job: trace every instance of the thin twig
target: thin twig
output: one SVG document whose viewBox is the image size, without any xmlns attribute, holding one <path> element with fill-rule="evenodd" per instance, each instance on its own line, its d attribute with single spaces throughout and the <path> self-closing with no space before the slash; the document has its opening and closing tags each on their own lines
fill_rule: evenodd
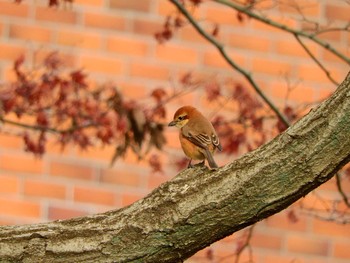
<svg viewBox="0 0 350 263">
<path fill-rule="evenodd" d="M 263 16 L 261 16 L 254 12 L 250 9 L 245 6 L 242 6 L 231 1 L 225 0 L 213 0 L 213 1 L 223 5 L 225 5 L 235 10 L 243 13 L 254 19 L 255 19 L 271 26 L 277 28 L 295 35 L 301 36 L 309 39 L 321 46 L 335 55 L 345 62 L 350 65 L 350 58 L 338 51 L 333 46 L 317 37 L 315 34 L 311 34 L 306 32 L 302 30 L 297 30 L 290 27 L 286 25 L 282 24 Z"/>
<path fill-rule="evenodd" d="M 323 65 L 314 55 L 310 50 L 303 42 L 298 35 L 295 34 L 294 36 L 298 42 L 303 48 L 310 57 L 320 68 L 326 75 L 327 77 L 331 82 L 337 86 L 341 85 L 332 77 L 330 73 Z"/>
<path fill-rule="evenodd" d="M 337 188 L 340 194 L 343 199 L 344 203 L 350 208 L 350 203 L 349 199 L 345 193 L 344 192 L 342 188 L 340 177 L 340 174 L 338 173 L 336 173 L 336 182 Z"/>
<path fill-rule="evenodd" d="M 0 122 L 7 124 L 8 124 L 22 128 L 27 129 L 39 131 L 48 131 L 48 132 L 61 134 L 73 132 L 73 131 L 85 128 L 91 127 L 96 125 L 97 124 L 90 123 L 83 125 L 75 126 L 69 127 L 71 128 L 63 129 L 61 130 L 45 126 L 39 125 L 34 125 L 18 122 L 3 118 L 4 117 L 0 117 Z"/>
<path fill-rule="evenodd" d="M 174 4 L 177 8 L 188 20 L 197 31 L 201 35 L 212 44 L 216 47 L 222 56 L 230 66 L 244 76 L 258 94 L 262 99 L 271 109 L 285 125 L 289 127 L 290 125 L 289 121 L 284 115 L 272 102 L 263 92 L 258 85 L 254 80 L 249 72 L 246 71 L 235 62 L 229 56 L 225 50 L 224 45 L 211 35 L 206 32 L 197 22 L 182 4 L 177 0 L 168 0 Z"/>
</svg>

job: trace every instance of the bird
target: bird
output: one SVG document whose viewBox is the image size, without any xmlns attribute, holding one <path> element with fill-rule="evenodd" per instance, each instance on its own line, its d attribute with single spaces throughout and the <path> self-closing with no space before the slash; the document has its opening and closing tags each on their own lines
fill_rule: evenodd
<svg viewBox="0 0 350 263">
<path fill-rule="evenodd" d="M 186 156 L 190 159 L 188 167 L 192 167 L 191 163 L 192 159 L 197 160 L 203 160 L 202 165 L 207 159 L 209 166 L 213 169 L 217 169 L 218 167 L 213 157 L 213 153 L 214 153 L 216 149 L 222 151 L 222 147 L 220 143 L 219 138 L 211 122 L 204 116 L 194 107 L 188 105 L 180 108 L 175 112 L 173 119 L 167 126 L 174 126 L 180 129 L 179 134 L 179 139 L 183 150 Z"/>
</svg>

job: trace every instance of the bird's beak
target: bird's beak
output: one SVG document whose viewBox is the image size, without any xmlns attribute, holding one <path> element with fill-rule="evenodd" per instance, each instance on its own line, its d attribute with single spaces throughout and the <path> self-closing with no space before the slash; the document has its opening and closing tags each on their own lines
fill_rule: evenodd
<svg viewBox="0 0 350 263">
<path fill-rule="evenodd" d="M 167 125 L 170 126 L 175 126 L 176 125 L 176 121 L 172 121 Z"/>
</svg>

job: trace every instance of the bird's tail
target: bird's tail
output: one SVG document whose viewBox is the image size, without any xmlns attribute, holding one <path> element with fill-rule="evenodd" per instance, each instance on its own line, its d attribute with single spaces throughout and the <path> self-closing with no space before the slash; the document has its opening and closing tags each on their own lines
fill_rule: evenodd
<svg viewBox="0 0 350 263">
<path fill-rule="evenodd" d="M 214 169 L 218 168 L 218 166 L 215 161 L 213 157 L 213 156 L 209 150 L 210 149 L 205 149 L 205 156 L 208 161 L 210 168 Z"/>
</svg>

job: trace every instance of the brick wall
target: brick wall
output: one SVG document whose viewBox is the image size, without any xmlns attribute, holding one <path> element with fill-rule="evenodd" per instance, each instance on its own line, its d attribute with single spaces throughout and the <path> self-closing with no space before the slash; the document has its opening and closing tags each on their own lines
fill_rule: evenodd
<svg viewBox="0 0 350 263">
<path fill-rule="evenodd" d="M 127 96 L 140 99 L 148 95 L 152 89 L 160 86 L 167 87 L 184 72 L 193 71 L 209 77 L 232 78 L 238 81 L 243 81 L 241 76 L 231 70 L 214 48 L 207 43 L 189 26 L 176 33 L 169 43 L 159 46 L 152 35 L 161 28 L 165 16 L 174 11 L 174 7 L 166 1 L 158 0 L 128 1 L 124 0 L 75 0 L 73 5 L 54 9 L 47 8 L 45 0 L 37 1 L 25 0 L 20 6 L 10 1 L 0 0 L 0 81 L 13 80 L 12 63 L 20 54 L 25 54 L 29 61 L 34 62 L 53 50 L 58 50 L 68 66 L 81 67 L 97 82 L 114 81 Z M 170 140 L 162 161 L 167 164 L 164 174 L 153 174 L 146 161 L 139 161 L 130 153 L 111 168 L 109 162 L 113 152 L 113 147 L 96 148 L 83 152 L 74 147 L 66 148 L 63 152 L 51 141 L 48 152 L 41 160 L 23 152 L 23 144 L 20 138 L 5 134 L 8 128 L 4 128 L 0 138 L 0 224 L 23 224 L 75 217 L 104 211 L 125 206 L 144 196 L 161 183 L 173 177 L 177 172 L 171 164 L 171 159 L 174 155 L 181 156 L 175 130 L 167 131 L 167 135 Z M 219 39 L 228 46 L 229 52 L 237 62 L 252 72 L 266 93 L 279 105 L 283 105 L 287 90 L 286 79 L 298 84 L 288 98 L 293 102 L 310 102 L 322 99 L 335 89 L 322 72 L 309 58 L 292 36 L 251 19 L 242 24 L 233 12 L 214 4 L 207 4 L 195 14 L 205 21 L 212 21 L 221 24 Z M 321 221 L 300 214 L 296 223 L 287 220 L 287 212 L 282 212 L 256 225 L 252 241 L 253 259 L 260 263 L 286 262 L 344 263 L 350 261 L 350 226 Z M 310 18 L 319 21 L 345 22 L 349 20 L 350 8 L 344 1 L 308 0 L 305 12 Z M 239 239 L 244 233 L 240 232 L 212 245 L 210 249 L 220 262 L 231 262 Z M 340 82 L 346 75 L 348 68 L 330 53 L 309 42 L 315 53 L 332 71 L 336 80 Z M 350 34 L 335 32 L 320 35 L 324 39 L 339 47 L 342 52 L 349 54 Z M 185 103 L 208 109 L 199 92 L 187 95 L 172 102 L 169 106 L 170 111 Z M 273 12 L 273 18 L 291 26 L 299 26 L 298 22 L 287 17 L 296 15 L 296 11 L 286 5 L 278 12 Z M 340 199 L 335 188 L 336 183 L 332 180 L 320 188 L 319 192 Z M 191 258 L 187 262 L 218 262 L 208 260 L 208 248 Z M 317 200 L 311 195 L 305 198 L 305 202 L 316 206 Z M 220 156 L 218 161 L 222 164 L 236 157 Z M 242 256 L 242 262 L 249 256 L 247 251 Z M 350 182 L 343 186 L 349 192 Z"/>
</svg>

